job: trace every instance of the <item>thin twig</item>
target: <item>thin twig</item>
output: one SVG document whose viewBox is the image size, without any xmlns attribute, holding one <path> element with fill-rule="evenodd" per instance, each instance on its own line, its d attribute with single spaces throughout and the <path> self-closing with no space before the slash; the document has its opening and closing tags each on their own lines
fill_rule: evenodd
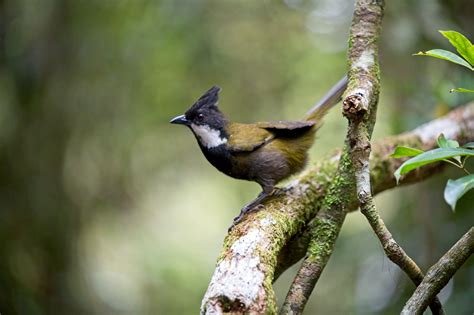
<svg viewBox="0 0 474 315">
<path fill-rule="evenodd" d="M 448 159 L 443 159 L 443 161 L 451 164 L 459 168 L 463 168 L 462 165 L 458 164 L 455 162 Z"/>
<path fill-rule="evenodd" d="M 419 285 L 422 281 L 424 276 L 421 270 L 417 265 L 406 253 L 400 245 L 396 242 L 384 223 L 377 211 L 372 196 L 368 197 L 364 197 L 364 205 L 361 201 L 361 211 L 366 217 L 375 233 L 379 239 L 388 258 L 397 265 L 405 272 L 415 285 Z M 444 314 L 441 303 L 437 297 L 436 297 L 431 301 L 430 308 L 433 314 Z"/>
<path fill-rule="evenodd" d="M 422 314 L 428 305 L 433 299 L 448 282 L 454 274 L 474 252 L 474 228 L 472 228 L 434 265 L 429 269 L 423 280 L 418 286 L 412 296 L 407 302 L 401 313 L 403 315 Z"/>
</svg>

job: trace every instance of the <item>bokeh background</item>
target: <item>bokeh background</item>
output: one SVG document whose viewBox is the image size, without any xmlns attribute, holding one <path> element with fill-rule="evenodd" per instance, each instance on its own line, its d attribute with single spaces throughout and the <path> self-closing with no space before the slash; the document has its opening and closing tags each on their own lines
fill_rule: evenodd
<svg viewBox="0 0 474 315">
<path fill-rule="evenodd" d="M 196 314 L 210 278 L 227 228 L 241 206 L 260 192 L 257 185 L 227 178 L 208 165 L 188 129 L 168 124 L 170 118 L 184 112 L 202 92 L 216 83 L 222 87 L 220 107 L 234 120 L 244 122 L 279 119 L 297 119 L 345 73 L 345 52 L 354 1 L 344 0 L 156 0 L 94 0 L 0 0 L 0 314 Z M 473 87 L 472 73 L 461 67 L 432 59 L 411 56 L 419 50 L 449 47 L 437 29 L 454 29 L 474 40 L 474 12 L 471 0 L 388 0 L 381 41 L 382 93 L 375 138 L 398 133 L 434 118 L 469 100 L 469 95 L 447 93 L 451 87 Z M 306 308 L 306 314 L 397 314 L 414 288 L 387 259 L 364 218 L 358 213 L 351 213 L 347 219 L 333 255 Z M 449 168 L 443 174 L 420 184 L 388 191 L 377 197 L 377 205 L 396 238 L 424 269 L 432 264 L 474 223 L 474 197 L 472 192 L 461 200 L 454 214 L 441 198 L 446 180 L 461 174 Z M 440 295 L 449 314 L 473 314 L 474 264 L 472 257 Z M 331 111 L 311 153 L 312 160 L 323 159 L 342 143 L 347 123 L 338 110 Z M 276 289 L 281 304 L 296 269 L 291 269 L 276 282 Z"/>
</svg>

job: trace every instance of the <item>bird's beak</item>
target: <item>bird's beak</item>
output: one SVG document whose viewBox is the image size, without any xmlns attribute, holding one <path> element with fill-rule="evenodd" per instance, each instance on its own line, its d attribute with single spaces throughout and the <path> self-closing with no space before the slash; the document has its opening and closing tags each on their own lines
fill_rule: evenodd
<svg viewBox="0 0 474 315">
<path fill-rule="evenodd" d="M 188 125 L 190 124 L 189 120 L 186 119 L 185 115 L 180 115 L 170 120 L 170 123 L 175 124 L 179 124 Z"/>
</svg>

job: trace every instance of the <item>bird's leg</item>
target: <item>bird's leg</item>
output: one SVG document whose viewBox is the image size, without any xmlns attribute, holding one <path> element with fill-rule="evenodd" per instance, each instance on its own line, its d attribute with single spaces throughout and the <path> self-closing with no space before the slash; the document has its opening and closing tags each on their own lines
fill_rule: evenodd
<svg viewBox="0 0 474 315">
<path fill-rule="evenodd" d="M 240 214 L 236 217 L 234 218 L 233 223 L 229 230 L 238 223 L 240 222 L 246 213 L 256 210 L 258 206 L 268 199 L 276 194 L 278 194 L 279 189 L 273 186 L 266 186 L 268 187 L 263 187 L 263 189 L 261 193 L 253 200 L 242 208 Z"/>
</svg>

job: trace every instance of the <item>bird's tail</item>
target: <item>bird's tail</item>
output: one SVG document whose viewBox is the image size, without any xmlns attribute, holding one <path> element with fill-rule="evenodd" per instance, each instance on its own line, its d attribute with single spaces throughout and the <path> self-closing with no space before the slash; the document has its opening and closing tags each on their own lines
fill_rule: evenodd
<svg viewBox="0 0 474 315">
<path fill-rule="evenodd" d="M 322 119 L 329 109 L 336 105 L 340 101 L 343 94 L 347 87 L 348 79 L 346 74 L 339 82 L 335 84 L 325 96 L 315 105 L 309 110 L 305 117 L 305 120 L 310 121 L 315 121 L 316 125 L 320 125 Z"/>
</svg>

